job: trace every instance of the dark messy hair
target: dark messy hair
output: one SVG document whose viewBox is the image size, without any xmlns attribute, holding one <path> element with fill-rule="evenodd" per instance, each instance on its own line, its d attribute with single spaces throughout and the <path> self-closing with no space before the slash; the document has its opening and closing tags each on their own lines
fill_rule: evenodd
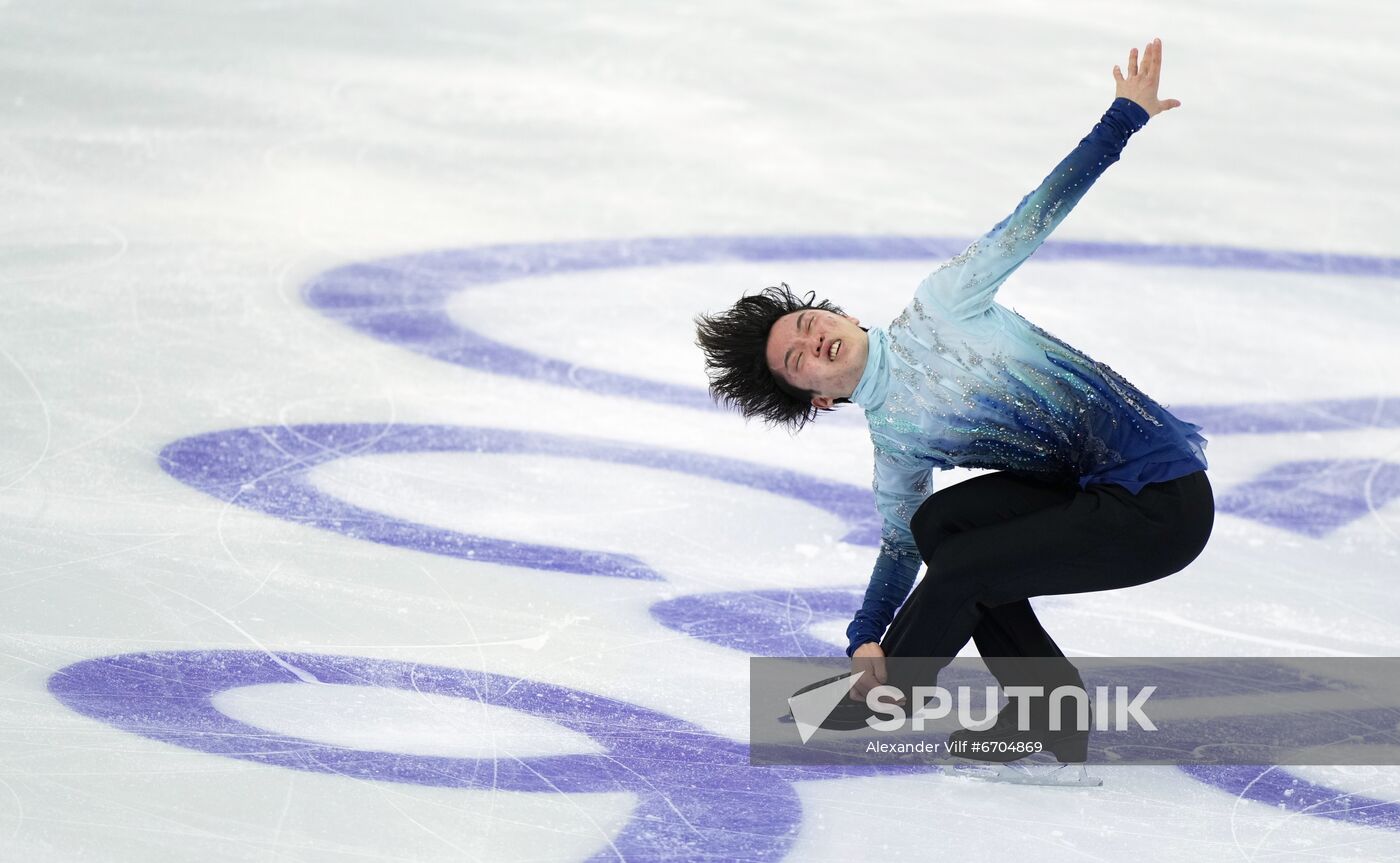
<svg viewBox="0 0 1400 863">
<path fill-rule="evenodd" d="M 783 425 L 795 432 L 817 416 L 818 409 L 811 402 L 816 393 L 797 388 L 769 369 L 766 359 L 766 347 L 771 328 L 783 316 L 803 309 L 814 308 L 841 314 L 842 310 L 827 300 L 815 301 L 815 290 L 800 298 L 784 283 L 777 287 L 769 287 L 758 293 L 744 296 L 729 309 L 713 315 L 700 315 L 695 318 L 698 345 L 704 353 L 711 397 L 726 407 L 738 407 L 746 418 L 758 416 L 771 425 Z"/>
</svg>

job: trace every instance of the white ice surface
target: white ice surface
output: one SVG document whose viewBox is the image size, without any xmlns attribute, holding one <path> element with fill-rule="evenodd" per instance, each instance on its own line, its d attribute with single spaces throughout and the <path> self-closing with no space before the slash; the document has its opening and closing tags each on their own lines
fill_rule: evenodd
<svg viewBox="0 0 1400 863">
<path fill-rule="evenodd" d="M 870 444 L 857 415 L 831 417 L 796 437 L 723 416 L 487 374 L 430 359 L 350 330 L 305 305 L 301 285 L 329 267 L 391 255 L 501 243 L 721 234 L 903 234 L 972 238 L 1000 220 L 1084 135 L 1112 98 L 1111 66 L 1156 35 L 1166 44 L 1162 92 L 1185 105 L 1150 122 L 1051 240 L 1200 244 L 1392 257 L 1399 256 L 1400 14 L 1389 4 L 908 3 L 167 4 L 0 1 L 0 743 L 0 861 L 584 860 L 606 853 L 639 802 L 636 793 L 532 793 L 370 781 L 220 758 L 119 730 L 65 708 L 45 688 L 54 671 L 89 658 L 153 650 L 301 651 L 415 662 L 521 677 L 614 698 L 684 719 L 725 740 L 746 740 L 747 655 L 663 628 L 646 611 L 655 602 L 702 592 L 862 586 L 874 549 L 842 543 L 842 523 L 813 505 L 687 475 L 544 455 L 402 454 L 343 459 L 313 471 L 316 486 L 370 510 L 442 527 L 637 555 L 666 580 L 628 581 L 481 563 L 368 543 L 225 504 L 175 481 L 156 464 L 160 448 L 185 436 L 245 426 L 336 422 L 494 426 L 692 450 L 868 487 Z M 1394 282 L 1348 276 L 1031 261 L 999 298 L 1172 405 L 1399 396 Z M 922 859 L 1369 861 L 1400 858 L 1400 834 L 1252 804 L 1168 768 L 1121 767 L 1093 792 L 1007 787 L 933 775 L 798 782 L 802 814 L 787 860 Z M 1222 514 L 1209 548 L 1188 570 L 1141 588 L 1036 601 L 1046 626 L 1071 655 L 1400 655 L 1400 502 L 1388 502 L 1319 539 Z M 504 342 L 596 367 L 701 385 L 688 319 L 777 281 L 830 294 L 867 323 L 882 324 L 933 264 L 796 261 L 600 271 L 505 282 L 456 296 L 452 315 Z M 287 684 L 226 692 L 216 704 L 254 724 L 314 742 L 408 754 L 480 752 L 482 729 L 503 734 L 499 711 L 422 694 L 299 691 Z M 1208 437 L 1216 495 L 1282 462 L 1314 458 L 1400 459 L 1400 428 Z M 493 743 L 503 757 L 590 751 L 583 735 L 522 718 Z M 1344 792 L 1400 801 L 1400 769 L 1298 768 L 1295 774 Z M 813 634 L 840 645 L 841 624 L 820 623 Z"/>
</svg>

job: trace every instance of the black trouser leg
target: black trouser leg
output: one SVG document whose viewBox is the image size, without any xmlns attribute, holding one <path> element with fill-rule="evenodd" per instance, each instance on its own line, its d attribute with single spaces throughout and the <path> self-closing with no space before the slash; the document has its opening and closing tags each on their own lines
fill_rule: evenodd
<svg viewBox="0 0 1400 863">
<path fill-rule="evenodd" d="M 937 492 L 925 502 L 910 523 L 929 571 L 895 618 L 881 645 L 889 656 L 953 657 L 974 637 L 980 650 L 998 656 L 1063 656 L 1025 601 L 1030 597 L 1104 590 L 1146 583 L 1182 569 L 1202 551 L 1212 528 L 1214 508 L 1209 481 L 1203 471 L 1172 481 L 1147 485 L 1136 496 L 1117 485 L 1060 485 L 1005 472 L 980 476 Z M 1067 660 L 1062 670 L 1079 680 Z M 998 677 L 1004 686 L 1019 682 Z"/>
<path fill-rule="evenodd" d="M 1051 507 L 1068 505 L 1077 489 L 1071 485 L 1059 484 L 1023 475 L 1001 472 L 981 475 L 938 492 L 921 507 L 910 524 L 927 560 L 929 551 L 952 535 L 991 525 L 1005 523 Z M 1063 657 L 1062 651 L 1040 624 L 1027 599 L 995 606 L 981 605 L 972 637 L 987 666 L 1002 686 L 1037 685 L 1025 673 L 1025 667 L 1001 660 L 1006 657 Z M 1059 675 L 1067 682 L 1078 680 L 1077 675 L 1066 660 Z"/>
</svg>

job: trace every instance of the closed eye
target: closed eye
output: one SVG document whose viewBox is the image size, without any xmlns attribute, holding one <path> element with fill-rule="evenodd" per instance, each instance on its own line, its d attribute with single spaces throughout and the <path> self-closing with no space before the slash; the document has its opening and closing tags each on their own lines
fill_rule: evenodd
<svg viewBox="0 0 1400 863">
<path fill-rule="evenodd" d="M 807 323 L 805 327 L 805 331 L 809 336 L 815 320 L 815 314 L 807 315 Z M 800 370 L 802 362 L 801 354 L 797 363 L 796 364 L 796 368 Z"/>
<path fill-rule="evenodd" d="M 804 332 L 810 335 L 811 330 L 815 320 L 815 314 L 809 314 L 805 313 L 799 316 L 799 324 L 802 318 L 806 318 L 807 322 L 804 328 Z M 798 358 L 793 365 L 794 371 L 800 370 L 802 363 L 802 358 L 804 354 L 799 354 Z"/>
</svg>

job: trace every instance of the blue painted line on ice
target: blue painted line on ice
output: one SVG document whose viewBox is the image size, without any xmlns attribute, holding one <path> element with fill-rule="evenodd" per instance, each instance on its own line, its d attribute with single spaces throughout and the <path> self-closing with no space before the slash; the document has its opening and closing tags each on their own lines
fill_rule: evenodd
<svg viewBox="0 0 1400 863">
<path fill-rule="evenodd" d="M 302 289 L 308 304 L 335 320 L 368 335 L 444 361 L 489 372 L 594 392 L 700 409 L 715 408 L 705 389 L 593 368 L 508 345 L 457 322 L 446 311 L 447 300 L 458 292 L 515 279 L 561 273 L 682 264 L 788 260 L 939 261 L 964 249 L 967 240 L 946 237 L 805 235 L 797 236 L 701 236 L 496 245 L 426 252 L 337 267 L 314 278 Z M 1107 261 L 1124 265 L 1314 273 L 1346 277 L 1400 278 L 1400 258 L 1212 246 L 1050 241 L 1035 253 L 1038 261 Z M 1400 402 L 1382 397 L 1227 405 L 1173 405 L 1172 413 L 1205 426 L 1207 434 L 1322 431 L 1362 427 L 1400 426 Z"/>
<path fill-rule="evenodd" d="M 474 287 L 547 274 L 683 264 L 787 260 L 939 260 L 962 250 L 967 241 L 943 237 L 813 235 L 805 236 L 702 236 L 498 245 L 427 252 L 337 267 L 313 279 L 303 288 L 306 301 L 326 315 L 368 335 L 460 366 L 594 392 L 698 409 L 716 408 L 704 389 L 583 366 L 502 343 L 453 319 L 445 310 L 449 297 Z M 1125 265 L 1315 273 L 1348 277 L 1400 278 L 1400 259 L 1200 245 L 1166 245 L 1081 242 L 1046 243 L 1036 254 L 1039 261 L 1108 261 Z M 1208 436 L 1400 427 L 1400 400 L 1377 397 L 1215 405 L 1174 405 L 1173 414 L 1204 426 Z M 1285 480 L 1269 475 L 1222 497 L 1220 510 L 1318 538 L 1377 507 L 1377 499 L 1394 497 L 1394 468 L 1386 468 L 1379 492 L 1370 486 L 1342 497 L 1312 481 L 1306 488 L 1295 473 Z"/>
<path fill-rule="evenodd" d="M 334 460 L 381 454 L 439 452 L 532 454 L 656 468 L 684 475 L 704 477 L 787 497 L 823 509 L 840 518 L 848 529 L 841 541 L 870 546 L 878 543 L 880 526 L 870 489 L 736 459 L 630 443 L 505 429 L 438 425 L 384 425 L 370 423 L 251 427 L 212 432 L 177 440 L 161 450 L 160 465 L 171 476 L 218 499 L 290 521 L 381 544 L 452 557 L 536 569 L 647 580 L 663 579 L 649 565 L 630 555 L 503 539 L 439 528 L 358 507 L 315 488 L 307 476 L 314 467 Z"/>
<path fill-rule="evenodd" d="M 1379 509 L 1400 496 L 1400 464 L 1364 459 L 1334 459 L 1291 462 L 1271 466 L 1261 474 L 1228 490 L 1216 501 L 1218 511 L 1249 519 L 1319 539 L 1346 525 Z"/>
<path fill-rule="evenodd" d="M 629 821 L 591 861 L 644 861 L 781 860 L 795 837 L 802 809 L 793 786 L 782 774 L 750 769 L 746 748 L 672 716 L 578 690 L 485 672 L 361 657 L 228 650 L 130 654 L 92 659 L 58 670 L 49 680 L 49 691 L 71 709 L 129 732 L 180 747 L 265 765 L 367 780 L 452 788 L 559 794 L 629 792 L 638 797 Z M 231 688 L 278 683 L 390 688 L 468 699 L 541 717 L 589 737 L 605 752 L 528 758 L 467 758 L 358 750 L 280 734 L 235 720 L 214 708 L 213 697 Z M 316 680 L 307 683 L 288 666 Z"/>
<path fill-rule="evenodd" d="M 211 650 L 134 653 L 83 660 L 56 671 L 48 680 L 48 690 L 71 710 L 130 733 L 187 749 L 268 766 L 367 780 L 447 788 L 554 794 L 631 792 L 636 798 L 630 818 L 615 837 L 598 837 L 607 848 L 589 858 L 589 863 L 622 860 L 651 863 L 705 863 L 718 860 L 773 861 L 784 859 L 798 834 L 803 811 L 793 781 L 937 771 L 929 765 L 881 765 L 750 767 L 747 744 L 731 741 L 676 717 L 590 692 L 501 674 L 378 658 L 282 652 Z M 532 757 L 470 758 L 362 750 L 277 733 L 230 718 L 215 707 L 212 699 L 226 690 L 269 684 L 375 687 L 466 699 L 539 717 L 589 737 L 604 753 Z"/>
<path fill-rule="evenodd" d="M 720 859 L 779 860 L 787 853 L 801 823 L 801 808 L 793 781 L 939 771 L 937 764 L 881 764 L 752 766 L 747 747 L 667 714 L 585 691 L 499 674 L 375 658 L 282 652 L 212 650 L 123 654 L 84 660 L 56 671 L 48 681 L 48 690 L 70 709 L 119 729 L 171 745 L 269 766 L 368 780 L 453 788 L 556 794 L 630 792 L 638 797 L 630 819 L 606 850 L 589 861 L 618 859 L 694 861 Z M 226 716 L 213 705 L 216 696 L 231 689 L 269 684 L 375 687 L 469 699 L 543 718 L 591 738 L 605 753 L 513 758 L 470 758 L 356 749 L 270 731 Z M 1349 794 L 1298 778 L 1281 769 L 1246 766 L 1182 766 L 1186 774 L 1231 794 L 1296 812 L 1390 830 L 1400 829 L 1400 805 Z M 1324 714 L 1306 728 L 1294 720 L 1265 726 L 1243 717 L 1233 721 L 1240 745 L 1282 732 L 1299 745 L 1336 742 L 1339 722 L 1383 736 L 1392 735 L 1393 721 L 1378 723 L 1370 710 Z M 1219 728 L 1206 735 L 1179 734 L 1171 740 L 1139 733 L 1148 749 L 1176 748 L 1188 754 L 1199 740 L 1221 740 Z M 1266 688 L 1273 678 L 1267 671 L 1253 676 Z M 1205 689 L 1222 686 L 1216 669 Z M 1262 669 L 1269 660 L 1240 658 Z"/>
</svg>

